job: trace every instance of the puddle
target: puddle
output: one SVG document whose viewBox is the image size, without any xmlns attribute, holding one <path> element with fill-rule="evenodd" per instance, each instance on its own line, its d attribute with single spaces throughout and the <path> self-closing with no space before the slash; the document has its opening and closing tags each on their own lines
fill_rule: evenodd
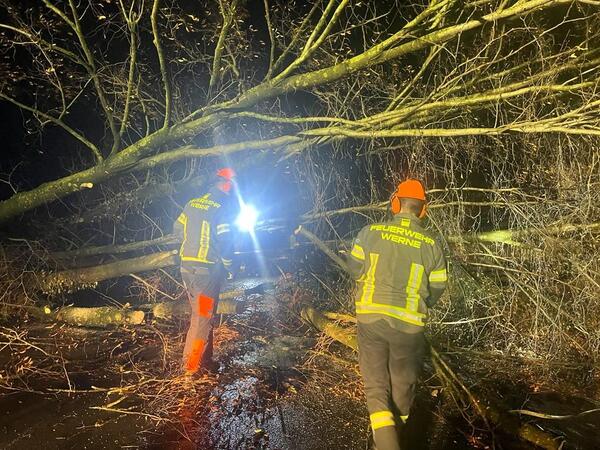
<svg viewBox="0 0 600 450">
<path fill-rule="evenodd" d="M 287 336 L 276 336 L 270 339 L 257 339 L 242 344 L 242 351 L 240 355 L 232 359 L 231 364 L 242 366 L 255 366 L 265 368 L 276 368 L 282 370 L 291 369 L 303 359 L 306 355 L 307 350 L 311 347 L 313 340 L 303 337 Z"/>
</svg>

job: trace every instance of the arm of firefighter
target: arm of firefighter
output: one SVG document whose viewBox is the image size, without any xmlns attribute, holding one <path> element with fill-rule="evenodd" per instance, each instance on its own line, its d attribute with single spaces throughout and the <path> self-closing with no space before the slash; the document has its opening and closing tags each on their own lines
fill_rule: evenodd
<svg viewBox="0 0 600 450">
<path fill-rule="evenodd" d="M 185 213 L 185 209 L 178 217 L 173 226 L 173 232 L 178 239 L 179 241 L 183 241 L 185 233 L 185 228 L 187 224 L 187 216 Z"/>
<path fill-rule="evenodd" d="M 230 223 L 226 221 L 218 221 L 216 229 L 217 250 L 222 263 L 226 270 L 233 272 L 233 255 L 234 249 L 233 244 L 233 240 Z"/>
<path fill-rule="evenodd" d="M 350 274 L 355 280 L 360 278 L 363 270 L 365 258 L 365 251 L 362 242 L 361 237 L 362 233 L 360 233 L 355 239 L 353 243 L 350 255 L 346 261 L 348 266 L 350 270 Z"/>
<path fill-rule="evenodd" d="M 429 287 L 430 295 L 426 302 L 428 307 L 432 307 L 436 304 L 446 288 L 447 284 L 447 263 L 441 250 L 436 244 L 435 261 L 433 269 L 429 274 Z"/>
</svg>

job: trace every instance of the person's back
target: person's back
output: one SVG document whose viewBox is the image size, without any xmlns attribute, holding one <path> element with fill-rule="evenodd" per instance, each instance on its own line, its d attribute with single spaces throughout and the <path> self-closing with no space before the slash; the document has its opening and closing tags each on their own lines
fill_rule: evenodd
<svg viewBox="0 0 600 450">
<path fill-rule="evenodd" d="M 399 213 L 390 221 L 371 224 L 362 229 L 355 241 L 352 256 L 363 261 L 362 271 L 359 275 L 356 299 L 356 307 L 358 322 L 371 323 L 384 317 L 396 328 L 400 328 L 408 332 L 418 332 L 422 330 L 432 290 L 443 289 L 446 281 L 446 269 L 443 254 L 439 245 L 430 232 L 424 229 L 416 216 L 406 213 Z"/>
<path fill-rule="evenodd" d="M 175 232 L 179 235 L 182 241 L 180 252 L 182 266 L 193 266 L 210 267 L 219 263 L 222 256 L 226 257 L 226 263 L 230 262 L 228 256 L 224 250 L 225 244 L 230 242 L 229 232 L 231 231 L 228 214 L 228 204 L 231 198 L 216 187 L 214 187 L 202 195 L 187 202 L 183 211 L 179 217 L 174 228 Z"/>
<path fill-rule="evenodd" d="M 230 167 L 218 170 L 216 181 L 210 190 L 187 202 L 183 211 L 174 224 L 174 234 L 182 240 L 179 254 L 181 261 L 181 276 L 187 291 L 191 310 L 190 326 L 186 338 L 183 354 L 182 367 L 188 377 L 199 370 L 201 363 L 206 367 L 212 366 L 212 319 L 217 306 L 219 294 L 227 272 L 232 266 L 232 255 L 233 247 L 229 217 L 232 198 L 230 194 L 233 184 L 232 180 L 236 173 Z"/>
<path fill-rule="evenodd" d="M 349 269 L 357 280 L 356 306 L 359 365 L 364 382 L 366 399 L 375 443 L 380 450 L 400 450 L 397 428 L 408 420 L 409 412 L 414 399 L 415 387 L 425 351 L 424 326 L 428 310 L 439 298 L 445 288 L 447 277 L 445 260 L 440 246 L 429 232 L 422 227 L 420 217 L 424 217 L 426 209 L 426 197 L 423 185 L 418 180 L 406 180 L 400 184 L 391 199 L 392 220 L 368 225 L 361 230 L 354 242 L 350 257 L 347 261 Z"/>
</svg>

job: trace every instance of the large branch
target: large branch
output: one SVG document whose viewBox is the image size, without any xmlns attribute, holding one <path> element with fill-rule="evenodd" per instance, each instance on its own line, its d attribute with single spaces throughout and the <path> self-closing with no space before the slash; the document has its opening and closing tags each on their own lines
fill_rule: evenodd
<svg viewBox="0 0 600 450">
<path fill-rule="evenodd" d="M 158 16 L 160 0 L 154 0 L 151 15 L 151 19 L 153 38 L 153 42 L 157 52 L 165 97 L 165 112 L 163 126 L 165 129 L 169 127 L 171 119 L 172 99 L 171 88 L 168 73 L 166 60 L 164 55 L 164 51 L 160 43 L 160 33 L 158 27 Z"/>
<path fill-rule="evenodd" d="M 196 112 L 205 116 L 193 119 L 193 114 L 187 121 L 166 129 L 162 129 L 151 134 L 106 160 L 103 165 L 45 184 L 26 192 L 21 192 L 0 203 L 0 221 L 5 221 L 21 213 L 53 200 L 86 188 L 93 184 L 134 168 L 137 162 L 148 156 L 150 152 L 162 146 L 189 138 L 209 129 L 239 110 L 248 108 L 264 100 L 300 89 L 304 89 L 333 82 L 356 72 L 424 48 L 441 44 L 459 36 L 466 31 L 473 30 L 487 23 L 521 16 L 543 8 L 569 2 L 565 0 L 529 0 L 464 23 L 444 28 L 395 46 L 396 41 L 387 40 L 352 58 L 330 67 L 289 77 L 278 82 L 268 81 L 248 91 L 235 100 L 216 105 Z M 391 131 L 377 133 L 361 130 L 338 129 L 326 129 L 312 130 L 313 135 L 321 138 L 321 142 L 326 142 L 323 136 L 340 138 L 349 137 L 368 138 L 410 136 L 453 136 L 471 134 L 499 134 L 497 129 L 429 130 L 422 132 L 418 129 Z M 559 125 L 529 126 L 519 127 L 513 124 L 511 128 L 504 128 L 500 132 L 555 132 L 577 134 L 598 134 L 593 128 L 564 127 Z M 164 157 L 158 155 L 145 161 L 138 167 L 145 168 L 187 157 L 201 157 L 218 153 L 221 149 L 213 148 L 194 151 L 170 152 Z M 302 142 L 302 135 L 276 137 L 284 145 L 306 147 Z M 245 150 L 244 143 L 226 149 L 230 152 Z M 270 139 L 272 147 L 279 144 Z"/>
<path fill-rule="evenodd" d="M 419 128 L 397 129 L 353 129 L 348 126 L 336 126 L 314 129 L 261 141 L 250 141 L 204 148 L 197 148 L 189 146 L 145 158 L 142 158 L 149 148 L 169 142 L 175 138 L 187 134 L 184 128 L 192 128 L 200 122 L 207 124 L 220 120 L 215 114 L 174 129 L 155 133 L 143 139 L 97 166 L 51 182 L 46 183 L 32 190 L 18 193 L 7 200 L 0 202 L 0 222 L 5 221 L 19 214 L 56 199 L 90 187 L 99 182 L 115 176 L 128 170 L 144 170 L 171 163 L 182 159 L 231 154 L 244 151 L 294 148 L 308 138 L 307 145 L 326 144 L 326 140 L 310 140 L 310 138 L 357 138 L 364 139 L 414 137 L 446 137 L 484 135 L 491 136 L 509 133 L 537 134 L 554 133 L 600 136 L 598 128 L 583 126 L 577 122 L 573 125 L 566 126 L 549 118 L 544 122 L 528 122 L 514 123 L 498 127 L 476 128 Z M 522 94 L 522 91 L 508 93 L 502 92 L 484 96 L 474 95 L 467 98 L 447 100 L 442 102 L 447 107 L 457 107 L 502 99 Z M 571 91 L 571 86 L 557 86 L 551 90 L 562 91 Z M 366 119 L 354 123 L 358 125 L 368 123 L 370 119 Z M 350 121 L 328 118 L 347 125 Z M 567 120 L 571 115 L 567 113 L 561 116 Z M 596 102 L 586 106 L 594 106 Z M 280 119 L 284 124 L 287 120 Z"/>
<path fill-rule="evenodd" d="M 117 254 L 133 252 L 145 249 L 151 246 L 160 246 L 177 244 L 178 240 L 176 236 L 173 234 L 146 241 L 140 241 L 123 244 L 114 244 L 99 246 L 85 247 L 75 250 L 52 253 L 52 257 L 58 259 L 63 259 L 78 258 L 90 256 L 106 255 L 108 254 L 112 255 Z"/>
<path fill-rule="evenodd" d="M 175 265 L 178 261 L 177 250 L 172 251 L 166 251 L 118 261 L 97 266 L 52 273 L 41 277 L 37 280 L 37 284 L 42 291 L 53 294 L 64 292 L 68 292 L 88 286 L 92 286 L 101 281 L 128 275 L 134 273 L 147 271 Z"/>
<path fill-rule="evenodd" d="M 221 30 L 215 48 L 211 73 L 209 83 L 208 98 L 210 100 L 215 89 L 222 77 L 221 68 L 222 56 L 225 46 L 225 42 L 230 29 L 234 22 L 237 8 L 238 0 L 232 0 L 230 6 L 226 6 L 227 0 L 219 0 L 219 7 L 223 20 Z"/>
<path fill-rule="evenodd" d="M 167 301 L 141 305 L 134 308 L 109 306 L 95 307 L 87 307 L 65 306 L 53 311 L 46 307 L 26 306 L 25 310 L 39 320 L 52 322 L 56 321 L 78 326 L 91 327 L 105 327 L 135 325 L 140 325 L 150 319 L 170 320 L 177 319 L 183 319 L 191 314 L 191 309 L 188 301 Z M 220 296 L 217 306 L 216 314 L 236 314 L 242 312 L 247 307 L 247 302 L 239 301 L 234 298 L 247 295 L 244 289 L 224 292 Z"/>
</svg>

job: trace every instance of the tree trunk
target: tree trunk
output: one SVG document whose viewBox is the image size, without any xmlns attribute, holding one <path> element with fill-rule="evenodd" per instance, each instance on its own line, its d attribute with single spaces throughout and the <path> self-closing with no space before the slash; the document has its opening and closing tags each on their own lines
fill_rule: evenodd
<svg viewBox="0 0 600 450">
<path fill-rule="evenodd" d="M 154 318 L 167 320 L 184 317 L 190 314 L 190 306 L 188 301 L 176 301 L 174 302 L 164 302 L 141 306 L 145 308 L 148 307 Z M 246 302 L 237 301 L 231 298 L 221 298 L 218 303 L 216 314 L 223 314 L 230 315 L 237 314 L 243 311 L 247 306 Z"/>
<path fill-rule="evenodd" d="M 126 253 L 141 250 L 151 246 L 169 246 L 179 244 L 177 237 L 173 234 L 170 234 L 162 237 L 150 240 L 133 242 L 124 244 L 96 246 L 90 247 L 85 247 L 74 250 L 57 252 L 52 253 L 50 257 L 57 259 L 71 259 L 83 257 L 105 255 Z"/>
<path fill-rule="evenodd" d="M 185 301 L 172 301 L 141 305 L 135 309 L 108 306 L 98 307 L 84 307 L 66 306 L 52 312 L 48 307 L 43 308 L 32 306 L 26 306 L 27 311 L 36 318 L 45 322 L 62 322 L 78 326 L 103 328 L 112 326 L 135 325 L 141 325 L 149 317 L 161 320 L 183 319 L 191 313 L 189 302 Z M 247 307 L 247 302 L 235 300 L 236 297 L 245 295 L 245 290 L 232 290 L 221 294 L 221 298 L 218 304 L 216 314 L 234 315 L 241 312 Z"/>
<path fill-rule="evenodd" d="M 97 327 L 102 327 L 118 325 L 138 325 L 142 324 L 145 318 L 145 313 L 142 311 L 111 307 L 108 306 L 104 307 L 95 307 L 91 308 L 77 307 L 64 307 L 59 309 L 53 316 L 54 320 L 80 326 Z"/>
<path fill-rule="evenodd" d="M 44 293 L 51 294 L 56 294 L 66 292 L 71 292 L 86 287 L 95 286 L 97 282 L 126 275 L 175 265 L 178 261 L 177 250 L 171 250 L 152 254 L 118 261 L 102 265 L 53 273 L 43 276 L 37 280 L 37 284 Z"/>
</svg>

